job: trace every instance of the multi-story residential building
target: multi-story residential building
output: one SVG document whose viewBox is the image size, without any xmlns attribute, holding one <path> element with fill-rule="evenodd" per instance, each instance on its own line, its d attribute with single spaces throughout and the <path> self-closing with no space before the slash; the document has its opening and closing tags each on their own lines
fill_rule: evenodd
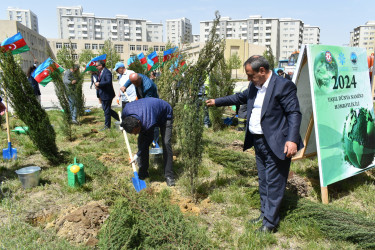
<svg viewBox="0 0 375 250">
<path fill-rule="evenodd" d="M 153 42 L 163 42 L 163 24 L 154 24 L 143 19 L 130 18 L 126 15 L 117 15 L 113 18 L 101 17 L 97 17 L 92 13 L 84 13 L 82 6 L 73 6 L 71 7 L 57 7 L 58 27 L 59 38 L 66 39 L 101 40 L 124 41 L 133 41 L 144 42 L 148 41 Z"/>
<path fill-rule="evenodd" d="M 375 21 L 367 21 L 365 25 L 361 25 L 355 28 L 353 32 L 351 32 L 351 38 L 350 45 L 354 47 L 361 47 L 366 49 L 367 51 L 368 56 L 369 54 L 374 53 L 375 29 Z"/>
<path fill-rule="evenodd" d="M 32 12 L 31 10 L 21 9 L 10 7 L 8 7 L 7 10 L 7 14 L 8 20 L 13 20 L 17 21 L 21 23 L 25 26 L 32 30 L 33 30 L 38 33 L 39 32 L 38 25 L 38 19 L 37 15 Z"/>
<path fill-rule="evenodd" d="M 276 58 L 279 58 L 279 19 L 275 18 L 262 18 L 262 16 L 250 16 L 248 19 L 233 20 L 229 17 L 221 17 L 216 33 L 222 38 L 229 39 L 244 39 L 251 43 L 258 45 L 262 45 L 272 49 L 273 53 Z M 211 30 L 213 25 L 213 21 L 200 21 L 200 41 L 203 42 L 207 41 Z"/>
<path fill-rule="evenodd" d="M 320 28 L 317 26 L 306 25 L 304 26 L 303 37 L 303 44 L 319 44 L 320 42 Z"/>
<path fill-rule="evenodd" d="M 193 43 L 199 43 L 200 41 L 200 35 L 199 34 L 197 35 L 193 35 Z"/>
<path fill-rule="evenodd" d="M 283 18 L 279 20 L 280 22 L 280 54 L 279 59 L 288 59 L 290 55 L 294 52 L 299 50 L 302 44 L 303 39 L 304 27 L 304 23 L 300 20 L 298 20 L 290 18 Z"/>
<path fill-rule="evenodd" d="M 190 43 L 193 41 L 192 32 L 192 26 L 189 19 L 185 18 L 166 20 L 166 37 L 167 41 L 172 43 L 176 45 Z"/>
<path fill-rule="evenodd" d="M 22 61 L 21 67 L 25 71 L 34 64 L 34 57 L 40 63 L 44 61 L 49 57 L 49 53 L 51 49 L 45 37 L 41 36 L 40 34 L 33 30 L 25 26 L 19 22 L 14 20 L 0 20 L 0 27 L 2 27 L 0 30 L 0 41 L 4 40 L 5 38 L 10 37 L 14 35 L 19 32 L 21 33 L 26 43 L 31 50 L 20 54 Z"/>
</svg>

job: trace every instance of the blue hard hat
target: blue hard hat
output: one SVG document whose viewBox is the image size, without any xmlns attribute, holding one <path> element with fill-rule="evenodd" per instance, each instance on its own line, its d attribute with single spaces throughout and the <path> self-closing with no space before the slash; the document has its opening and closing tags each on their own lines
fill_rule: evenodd
<svg viewBox="0 0 375 250">
<path fill-rule="evenodd" d="M 125 69 L 125 66 L 123 62 L 117 62 L 115 66 L 114 71 L 117 71 L 118 68 L 124 67 Z"/>
</svg>

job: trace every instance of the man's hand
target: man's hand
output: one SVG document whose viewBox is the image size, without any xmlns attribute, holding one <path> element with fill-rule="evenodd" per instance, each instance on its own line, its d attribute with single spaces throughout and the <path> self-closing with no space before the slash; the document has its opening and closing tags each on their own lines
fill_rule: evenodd
<svg viewBox="0 0 375 250">
<path fill-rule="evenodd" d="M 124 93 L 126 91 L 126 87 L 122 86 L 121 88 L 120 86 L 120 90 Z"/>
<path fill-rule="evenodd" d="M 138 156 L 136 153 L 133 158 L 133 160 L 130 160 L 130 164 L 135 163 L 138 158 Z"/>
<path fill-rule="evenodd" d="M 286 153 L 286 157 L 290 158 L 294 156 L 297 152 L 297 144 L 293 142 L 289 141 L 288 140 L 285 144 L 284 149 L 284 153 Z"/>
<path fill-rule="evenodd" d="M 210 100 L 206 100 L 206 106 L 212 107 L 210 106 L 215 106 L 215 99 L 208 99 Z"/>
<path fill-rule="evenodd" d="M 5 111 L 6 111 L 6 109 L 5 105 L 1 102 L 0 103 L 0 115 L 4 115 Z"/>
<path fill-rule="evenodd" d="M 95 87 L 99 87 L 99 82 L 96 82 L 95 85 Z"/>
</svg>

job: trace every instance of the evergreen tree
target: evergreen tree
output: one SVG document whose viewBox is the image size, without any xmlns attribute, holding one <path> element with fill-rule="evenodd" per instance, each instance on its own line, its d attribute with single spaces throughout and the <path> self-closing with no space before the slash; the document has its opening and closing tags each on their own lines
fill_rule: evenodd
<svg viewBox="0 0 375 250">
<path fill-rule="evenodd" d="M 241 68 L 242 64 L 241 60 L 238 54 L 236 53 L 234 53 L 228 60 L 228 67 L 230 68 L 230 72 L 233 68 L 234 69 L 236 70 L 236 80 L 237 78 L 237 70 Z"/>
<path fill-rule="evenodd" d="M 275 64 L 277 67 L 277 60 L 273 54 L 272 48 L 271 47 L 267 47 L 269 48 L 263 53 L 263 57 L 266 58 L 270 65 L 270 68 L 271 70 L 275 68 Z"/>
<path fill-rule="evenodd" d="M 58 149 L 55 141 L 56 135 L 54 130 L 50 122 L 47 114 L 35 97 L 33 90 L 25 74 L 19 64 L 16 63 L 12 54 L 8 52 L 9 53 L 0 53 L 0 67 L 2 71 L 0 74 L 1 78 L 1 87 L 5 90 L 8 101 L 13 108 L 19 118 L 29 127 L 29 131 L 28 135 L 34 144 L 39 150 L 42 155 L 48 159 L 51 163 L 55 164 L 59 163 Z"/>
<path fill-rule="evenodd" d="M 84 68 L 85 68 L 87 63 L 93 58 L 96 56 L 92 51 L 93 50 L 87 49 L 83 49 L 85 50 L 82 50 L 79 56 L 79 65 Z"/>
</svg>

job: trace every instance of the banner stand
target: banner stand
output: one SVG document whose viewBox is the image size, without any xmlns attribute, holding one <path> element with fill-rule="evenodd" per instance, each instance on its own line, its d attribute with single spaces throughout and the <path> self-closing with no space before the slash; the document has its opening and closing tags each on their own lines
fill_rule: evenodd
<svg viewBox="0 0 375 250">
<path fill-rule="evenodd" d="M 305 158 L 309 158 L 318 155 L 316 154 L 318 153 L 314 152 L 307 154 L 306 153 L 307 146 L 309 142 L 312 131 L 314 124 L 313 115 L 312 113 L 306 131 L 305 136 L 303 140 L 303 142 L 305 146 L 303 149 L 298 152 L 297 153 L 292 159 L 292 161 L 303 159 Z"/>
<path fill-rule="evenodd" d="M 325 187 L 321 187 L 321 194 L 322 202 L 323 204 L 327 204 L 329 203 L 328 194 L 328 188 L 327 186 Z"/>
</svg>

